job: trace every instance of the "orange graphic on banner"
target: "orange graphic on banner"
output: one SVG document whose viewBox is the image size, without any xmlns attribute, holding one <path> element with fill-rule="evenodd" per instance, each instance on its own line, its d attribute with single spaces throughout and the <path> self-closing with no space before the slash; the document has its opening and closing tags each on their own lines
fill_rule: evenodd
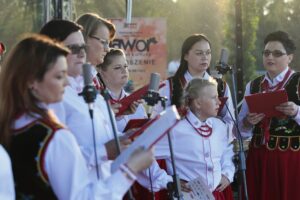
<svg viewBox="0 0 300 200">
<path fill-rule="evenodd" d="M 115 39 L 112 43 L 112 47 L 117 48 L 121 48 L 126 52 L 127 60 L 129 66 L 130 78 L 134 84 L 135 90 L 144 85 L 148 84 L 150 79 L 150 74 L 155 71 L 161 75 L 161 80 L 167 79 L 167 54 L 166 31 L 166 20 L 163 18 L 133 18 L 131 24 L 126 24 L 125 19 L 110 19 L 116 26 L 117 31 Z"/>
</svg>

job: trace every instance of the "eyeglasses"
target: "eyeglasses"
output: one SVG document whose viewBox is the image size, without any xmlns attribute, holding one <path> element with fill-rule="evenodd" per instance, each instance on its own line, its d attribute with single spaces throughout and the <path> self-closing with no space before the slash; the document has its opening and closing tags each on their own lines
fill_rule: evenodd
<svg viewBox="0 0 300 200">
<path fill-rule="evenodd" d="M 84 50 L 86 53 L 87 47 L 87 45 L 83 44 L 84 45 L 79 45 L 75 44 L 73 45 L 66 45 L 66 47 L 70 50 L 72 54 L 78 54 L 82 51 L 80 50 Z"/>
<path fill-rule="evenodd" d="M 96 36 L 91 36 L 93 35 L 89 36 L 90 37 L 99 41 L 100 41 L 100 42 L 104 47 L 105 48 L 109 48 L 109 41 L 106 40 L 98 37 Z"/>
<path fill-rule="evenodd" d="M 196 51 L 196 54 L 200 56 L 205 56 L 203 55 L 207 56 L 211 55 L 211 50 L 206 50 L 208 51 Z"/>
<path fill-rule="evenodd" d="M 279 50 L 269 51 L 271 50 L 265 50 L 263 51 L 262 52 L 263 56 L 267 57 L 271 54 L 275 57 L 277 58 L 283 56 L 283 55 L 287 55 L 287 53 L 285 53 Z"/>
</svg>

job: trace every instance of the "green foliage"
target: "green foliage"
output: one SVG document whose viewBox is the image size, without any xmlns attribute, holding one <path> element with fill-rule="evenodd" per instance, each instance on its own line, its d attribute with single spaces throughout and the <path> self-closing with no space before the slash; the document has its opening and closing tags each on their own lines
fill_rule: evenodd
<svg viewBox="0 0 300 200">
<path fill-rule="evenodd" d="M 212 67 L 219 56 L 220 50 L 224 44 L 230 51 L 230 63 L 234 64 L 235 60 L 235 21 L 234 4 L 236 0 L 220 0 L 216 1 L 198 0 L 178 0 L 175 4 L 173 0 L 133 0 L 133 17 L 163 17 L 167 19 L 167 28 L 168 60 L 174 59 L 180 57 L 180 50 L 183 40 L 192 33 L 203 33 L 207 35 L 212 42 L 213 58 Z M 280 29 L 289 32 L 298 45 L 300 42 L 300 36 L 297 24 L 300 20 L 300 0 L 242 0 L 243 16 L 243 49 L 245 82 L 258 75 L 255 72 L 263 69 L 261 52 L 263 48 L 263 38 L 269 33 Z M 6 5 L 0 7 L 0 40 L 4 42 L 9 50 L 22 34 L 28 32 L 37 32 L 42 25 L 44 19 L 43 6 L 44 0 L 0 0 L 0 5 Z M 82 1 L 76 0 L 72 0 L 77 16 L 86 12 L 95 12 L 107 18 L 124 18 L 126 13 L 125 8 L 125 0 L 88 0 Z M 300 61 L 300 57 L 294 55 L 294 60 L 291 65 L 296 69 L 300 69 L 298 65 Z M 300 50 L 297 50 L 296 55 L 299 55 Z M 70 0 L 63 0 L 66 2 Z"/>
<path fill-rule="evenodd" d="M 183 40 L 188 36 L 194 33 L 203 33 L 207 35 L 212 42 L 213 56 L 212 66 L 219 57 L 219 51 L 224 35 L 224 31 L 223 27 L 226 22 L 225 11 L 227 4 L 225 0 L 219 1 L 195 0 L 178 0 L 176 4 L 171 0 L 133 0 L 133 17 L 162 17 L 167 19 L 167 30 L 168 60 L 174 59 L 180 57 L 180 51 Z M 0 8 L 1 15 L 0 22 L 1 27 L 0 32 L 0 39 L 9 47 L 14 44 L 18 36 L 25 32 L 37 32 L 43 24 L 44 16 L 43 10 L 44 10 L 43 4 L 44 0 L 1 0 L 2 5 L 7 5 Z M 75 10 L 77 17 L 82 14 L 88 12 L 95 12 L 106 18 L 124 18 L 126 13 L 125 8 L 125 0 L 87 0 L 83 1 L 73 0 Z"/>
<path fill-rule="evenodd" d="M 256 43 L 257 38 L 256 34 L 258 26 L 259 18 L 257 14 L 258 12 L 258 8 L 255 0 L 242 0 L 242 31 L 243 39 L 242 44 L 243 64 L 242 68 L 244 77 L 243 78 L 244 85 L 256 76 L 255 72 L 256 70 L 256 58 L 255 53 L 257 48 Z M 236 51 L 235 53 L 236 45 L 236 39 L 235 35 L 236 19 L 235 12 L 230 12 L 232 13 L 228 13 L 228 23 L 225 28 L 226 36 L 226 40 L 224 40 L 224 43 L 227 48 L 231 50 L 230 59 L 230 63 L 234 63 L 236 65 L 235 61 L 236 57 Z M 231 0 L 231 6 L 234 8 L 236 0 Z"/>
<path fill-rule="evenodd" d="M 6 6 L 1 6 L 0 9 L 0 40 L 4 42 L 5 43 L 8 51 L 11 47 L 21 35 L 27 32 L 32 32 L 33 23 L 32 22 L 33 13 L 32 10 L 26 8 L 31 5 L 23 1 L 15 0 L 1 0 L 0 4 Z"/>
<path fill-rule="evenodd" d="M 255 72 L 256 70 L 256 58 L 254 55 L 254 53 L 257 48 L 255 44 L 257 39 L 256 34 L 259 19 L 257 13 L 257 8 L 256 1 L 252 0 L 244 0 L 242 5 L 243 13 L 243 49 L 244 56 L 243 60 L 244 80 L 244 84 L 250 80 L 251 80 L 257 76 Z"/>
<path fill-rule="evenodd" d="M 300 38 L 298 24 L 300 20 L 300 0 L 278 0 L 274 1 L 268 0 L 263 0 L 260 3 L 262 6 L 259 12 L 259 19 L 260 19 L 258 32 L 257 33 L 258 37 L 257 44 L 263 49 L 264 45 L 263 44 L 263 40 L 267 34 L 274 31 L 281 30 L 288 32 L 295 41 L 297 46 L 300 42 Z M 299 62 L 300 64 L 300 57 L 297 55 L 300 55 L 300 48 L 298 45 L 292 64 L 291 62 L 291 67 L 296 70 L 300 69 Z M 258 59 L 258 64 L 262 65 L 262 59 Z M 258 55 L 261 52 L 257 52 Z M 261 58 L 261 53 L 260 56 Z"/>
</svg>

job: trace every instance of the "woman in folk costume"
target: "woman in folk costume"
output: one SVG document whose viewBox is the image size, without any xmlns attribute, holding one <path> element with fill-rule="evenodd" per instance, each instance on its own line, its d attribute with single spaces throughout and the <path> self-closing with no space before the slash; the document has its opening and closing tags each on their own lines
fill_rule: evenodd
<svg viewBox="0 0 300 200">
<path fill-rule="evenodd" d="M 233 200 L 230 184 L 233 180 L 235 169 L 233 162 L 232 163 L 233 153 L 232 145 L 228 141 L 228 134 L 231 130 L 230 126 L 221 120 L 216 118 L 220 104 L 217 88 L 217 83 L 213 78 L 205 79 L 195 78 L 188 83 L 183 95 L 183 103 L 187 108 L 187 113 L 183 119 L 172 129 L 170 133 L 172 139 L 176 171 L 181 181 L 181 185 L 186 188 L 185 183 L 201 177 L 208 188 L 213 194 L 216 200 Z M 158 143 L 155 147 L 157 151 L 166 151 L 165 154 L 168 155 L 168 149 L 163 147 L 169 146 L 166 139 Z M 173 174 L 171 159 L 167 157 L 166 162 L 168 174 Z"/>
<path fill-rule="evenodd" d="M 86 51 L 87 47 L 82 34 L 82 27 L 76 23 L 66 20 L 52 20 L 45 24 L 39 33 L 46 35 L 51 38 L 61 42 L 70 49 L 70 54 L 67 55 L 67 63 L 68 65 L 67 76 L 69 84 L 66 88 L 61 102 L 50 105 L 50 108 L 54 110 L 60 121 L 68 127 L 75 136 L 90 169 L 95 178 L 97 174 L 96 168 L 98 167 L 96 162 L 95 153 L 97 156 L 98 164 L 114 159 L 117 155 L 112 128 L 110 123 L 106 105 L 101 95 L 97 93 L 93 109 L 94 128 L 92 125 L 88 106 L 84 99 L 80 94 L 83 89 L 83 84 L 82 69 L 83 65 L 86 61 Z M 106 169 L 108 165 L 100 165 L 99 175 L 104 178 L 109 170 Z M 121 148 L 125 148 L 130 142 L 129 140 L 121 140 Z M 93 132 L 95 133 L 96 153 L 93 144 Z"/>
<path fill-rule="evenodd" d="M 104 62 L 104 56 L 108 53 L 110 49 L 109 45 L 113 40 L 115 36 L 116 30 L 115 25 L 108 20 L 99 16 L 98 14 L 94 13 L 85 13 L 78 17 L 76 23 L 80 24 L 83 28 L 82 33 L 85 41 L 88 47 L 86 52 L 87 60 L 93 66 L 92 69 L 93 81 L 98 91 L 101 93 L 104 88 L 100 79 L 97 75 L 98 73 L 96 69 L 96 66 Z M 137 102 L 133 102 L 132 104 L 126 112 L 129 113 L 134 113 L 137 108 L 138 104 Z M 117 103 L 111 105 L 111 107 L 116 114 L 121 105 Z"/>
<path fill-rule="evenodd" d="M 288 102 L 279 105 L 275 109 L 283 113 L 284 117 L 270 117 L 266 116 L 262 113 L 250 113 L 248 107 L 247 103 L 244 99 L 239 115 L 241 132 L 244 137 L 252 136 L 249 152 L 247 158 L 247 172 L 246 170 L 249 199 L 254 200 L 281 200 L 296 199 L 300 197 L 300 193 L 298 186 L 300 183 L 299 177 L 300 159 L 300 145 L 299 141 L 300 137 L 300 118 L 299 107 L 300 103 L 299 92 L 299 85 L 300 77 L 299 73 L 292 70 L 289 65 L 293 58 L 296 47 L 294 42 L 286 32 L 279 31 L 268 34 L 264 41 L 263 62 L 266 71 L 265 75 L 260 76 L 247 84 L 245 92 L 245 96 L 252 94 L 277 91 L 283 89 L 287 92 Z"/>
<path fill-rule="evenodd" d="M 124 90 L 124 86 L 128 81 L 129 74 L 128 67 L 125 54 L 123 50 L 119 49 L 111 48 L 104 58 L 103 64 L 97 65 L 97 69 L 99 73 L 98 76 L 103 84 L 106 90 L 107 89 L 110 96 L 113 101 L 117 101 L 122 99 L 128 95 Z M 172 178 L 170 176 L 166 176 L 165 171 L 160 169 L 157 163 L 152 163 L 150 170 L 151 174 L 152 186 L 154 191 L 158 191 L 162 189 L 165 189 L 168 182 L 172 181 Z M 147 118 L 145 110 L 142 104 L 137 104 L 137 109 L 133 114 L 121 115 L 116 117 L 117 126 L 119 131 L 122 132 L 130 119 L 143 119 Z M 137 184 L 135 188 L 136 190 L 134 194 L 136 199 L 146 199 L 146 192 L 150 198 L 150 196 L 147 192 L 151 189 L 151 185 L 149 179 L 149 171 L 147 170 L 138 177 L 138 182 L 149 190 L 146 190 Z"/>
<path fill-rule="evenodd" d="M 5 138 L 4 143 L 8 147 L 12 162 L 14 176 L 15 180 L 17 199 L 60 199 L 64 200 L 83 199 L 121 199 L 122 197 L 135 180 L 135 174 L 149 166 L 152 162 L 151 152 L 147 151 L 138 151 L 128 160 L 126 165 L 122 165 L 118 171 L 106 179 L 96 181 L 89 177 L 89 171 L 74 135 L 56 120 L 55 116 L 47 109 L 48 105 L 62 100 L 64 89 L 67 84 L 67 64 L 66 57 L 69 53 L 68 49 L 44 36 L 34 35 L 26 38 L 19 42 L 16 46 L 10 53 L 4 63 L 0 76 L 0 129 Z"/>
<path fill-rule="evenodd" d="M 97 163 L 95 161 L 95 157 L 92 136 L 93 132 L 91 122 L 87 105 L 82 96 L 78 95 L 82 88 L 77 80 L 82 80 L 82 64 L 85 63 L 85 47 L 85 43 L 81 31 L 81 26 L 73 22 L 65 20 L 53 20 L 49 22 L 42 28 L 41 33 L 63 42 L 72 52 L 67 56 L 68 66 L 68 78 L 70 85 L 66 87 L 66 90 L 62 102 L 50 105 L 51 108 L 57 113 L 60 120 L 65 123 L 75 136 L 85 157 L 91 172 L 91 176 L 97 177 L 96 176 Z M 112 129 L 107 110 L 107 107 L 101 95 L 97 93 L 97 97 L 94 104 L 94 124 L 96 141 L 99 172 L 100 177 L 104 178 L 110 175 L 110 162 L 105 162 L 109 160 L 114 160 L 117 155 Z M 160 180 L 160 168 L 154 163 L 151 167 L 156 173 L 153 173 L 153 186 L 158 190 L 165 187 L 166 183 L 171 179 Z M 107 59 L 118 65 L 125 65 L 126 60 L 121 49 L 116 57 L 118 60 L 114 62 L 115 56 Z M 138 174 L 137 179 L 139 183 L 146 187 L 150 187 L 149 180 L 142 174 Z M 125 137 L 120 137 L 121 145 L 121 149 L 125 148 L 131 141 Z M 109 65 L 108 68 L 114 71 L 114 65 Z M 120 77 L 115 77 L 114 80 L 118 79 Z M 60 111 L 65 111 L 62 115 Z M 121 131 L 117 134 L 122 135 Z M 123 62 L 120 64 L 119 61 Z M 159 170 L 156 172 L 155 169 Z"/>
<path fill-rule="evenodd" d="M 205 35 L 201 34 L 194 34 L 186 38 L 182 46 L 181 52 L 181 56 L 180 65 L 175 75 L 171 77 L 165 81 L 166 86 L 160 89 L 160 96 L 166 96 L 167 98 L 166 106 L 174 105 L 178 108 L 180 108 L 180 99 L 182 95 L 184 88 L 188 82 L 197 77 L 200 78 L 209 79 L 211 76 L 207 71 L 209 68 L 211 60 L 211 43 Z M 233 121 L 230 115 L 230 112 L 234 117 L 234 110 L 230 90 L 226 82 L 219 78 L 215 80 L 217 80 L 218 84 L 218 91 L 219 97 L 228 97 L 226 104 L 220 113 L 220 117 L 227 123 L 233 125 Z M 154 109 L 154 115 L 162 111 L 162 107 L 159 103 Z"/>
<path fill-rule="evenodd" d="M 169 78 L 165 82 L 165 87 L 161 88 L 159 92 L 161 96 L 167 97 L 166 106 L 174 105 L 178 108 L 180 113 L 184 116 L 187 108 L 183 108 L 180 101 L 183 93 L 183 91 L 188 82 L 195 78 L 200 78 L 207 79 L 211 78 L 210 74 L 207 71 L 209 68 L 211 60 L 211 44 L 208 38 L 203 34 L 193 34 L 185 39 L 182 45 L 181 50 L 181 54 L 180 65 L 175 75 Z M 219 113 L 219 117 L 229 125 L 233 127 L 233 120 L 231 116 L 234 116 L 234 110 L 233 106 L 232 99 L 229 87 L 226 82 L 221 79 L 216 79 L 218 86 L 218 93 L 219 97 L 228 97 L 226 104 L 223 108 Z M 154 116 L 161 112 L 163 108 L 161 104 L 157 104 L 154 108 L 153 115 Z M 159 160 L 158 162 L 161 167 L 165 168 L 164 160 Z M 230 142 L 234 139 L 233 135 L 231 131 L 228 138 Z"/>
<path fill-rule="evenodd" d="M 119 101 L 129 95 L 129 94 L 125 92 L 124 87 L 128 81 L 129 75 L 128 65 L 124 51 L 120 49 L 111 48 L 104 58 L 104 62 L 99 65 L 97 65 L 97 69 L 99 73 L 98 76 L 106 89 L 107 89 L 109 94 L 112 101 Z M 135 112 L 131 114 L 117 116 L 116 119 L 118 130 L 121 132 L 123 132 L 126 125 L 131 119 L 144 119 L 148 117 L 142 104 L 138 104 Z"/>
</svg>

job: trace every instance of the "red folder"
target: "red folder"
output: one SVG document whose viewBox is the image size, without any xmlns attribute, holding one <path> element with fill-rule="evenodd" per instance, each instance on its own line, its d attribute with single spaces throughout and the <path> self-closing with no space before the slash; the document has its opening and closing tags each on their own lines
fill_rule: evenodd
<svg viewBox="0 0 300 200">
<path fill-rule="evenodd" d="M 139 128 L 148 122 L 150 119 L 146 118 L 144 119 L 131 119 L 126 125 L 123 131 L 124 132 L 125 132 L 130 129 L 137 128 Z"/>
<path fill-rule="evenodd" d="M 117 103 L 121 104 L 121 108 L 120 106 L 119 111 L 116 115 L 117 116 L 119 116 L 123 114 L 129 107 L 133 102 L 139 100 L 140 98 L 141 100 L 143 96 L 145 96 L 148 90 L 149 85 L 147 85 L 143 87 L 134 92 L 130 95 L 120 100 L 121 101 L 111 100 L 111 102 L 112 104 Z M 159 87 L 160 88 L 162 88 L 165 84 L 166 83 L 161 83 Z"/>
<path fill-rule="evenodd" d="M 220 102 L 221 102 L 219 107 L 218 114 L 219 115 L 223 108 L 228 99 L 228 97 L 219 97 Z"/>
<path fill-rule="evenodd" d="M 245 99 L 248 105 L 250 113 L 263 113 L 268 117 L 280 117 L 285 115 L 281 112 L 276 110 L 275 107 L 279 105 L 288 101 L 288 97 L 286 91 L 284 90 L 278 90 L 278 91 L 262 93 L 252 94 L 254 95 L 245 96 Z"/>
<path fill-rule="evenodd" d="M 133 140 L 144 132 L 148 126 L 149 126 L 157 120 L 160 116 L 161 115 L 157 115 L 155 118 L 151 119 L 139 119 L 131 120 L 127 123 L 129 124 L 129 122 L 133 121 L 131 126 L 131 128 L 139 128 L 138 130 L 126 135 L 130 139 L 133 141 Z M 127 124 L 124 130 L 125 132 L 125 130 L 127 126 Z"/>
</svg>

